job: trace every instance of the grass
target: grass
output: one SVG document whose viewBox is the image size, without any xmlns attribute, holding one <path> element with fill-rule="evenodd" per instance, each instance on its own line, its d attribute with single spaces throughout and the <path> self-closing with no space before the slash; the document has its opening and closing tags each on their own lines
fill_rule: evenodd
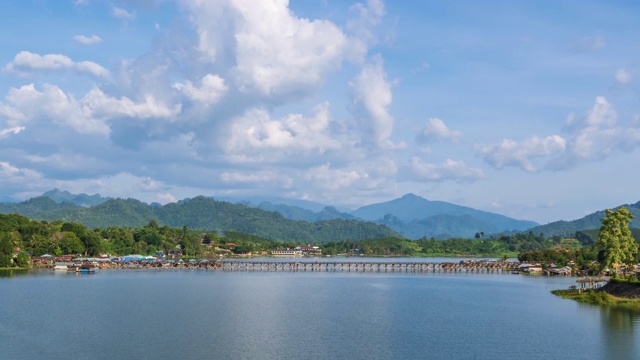
<svg viewBox="0 0 640 360">
<path fill-rule="evenodd" d="M 632 299 L 617 297 L 609 294 L 604 291 L 584 290 L 581 292 L 578 290 L 553 290 L 552 293 L 565 299 L 571 299 L 582 303 L 586 303 L 594 305 L 607 306 L 632 310 L 636 311 L 640 311 L 640 299 Z"/>
</svg>

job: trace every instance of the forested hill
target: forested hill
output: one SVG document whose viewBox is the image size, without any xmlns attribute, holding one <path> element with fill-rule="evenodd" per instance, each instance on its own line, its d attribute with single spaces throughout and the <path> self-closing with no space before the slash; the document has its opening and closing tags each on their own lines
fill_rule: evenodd
<svg viewBox="0 0 640 360">
<path fill-rule="evenodd" d="M 543 225 L 537 226 L 529 230 L 535 234 L 543 234 L 546 236 L 553 236 L 557 235 L 562 236 L 573 236 L 577 231 L 599 229 L 602 224 L 601 220 L 605 215 L 605 211 L 603 210 L 588 215 L 582 218 L 571 221 L 558 221 Z M 627 208 L 635 217 L 630 223 L 629 227 L 634 228 L 640 228 L 640 201 L 634 204 L 620 205 Z M 614 210 L 618 208 L 618 207 L 611 209 Z"/>
<path fill-rule="evenodd" d="M 363 221 L 338 219 L 314 222 L 288 220 L 278 213 L 226 202 L 219 201 L 201 196 L 179 203 L 173 203 L 162 206 L 148 205 L 134 199 L 112 199 L 96 206 L 86 207 L 77 206 L 70 203 L 57 203 L 48 197 L 41 196 L 19 203 L 0 203 L 0 213 L 17 213 L 33 219 L 53 221 L 58 220 L 76 222 L 92 228 L 115 226 L 120 227 L 137 227 L 145 225 L 151 220 L 156 220 L 159 224 L 174 227 L 187 226 L 191 229 L 197 229 L 209 231 L 226 231 L 231 230 L 275 240 L 314 243 L 330 241 L 357 240 L 388 237 L 401 237 L 398 233 L 385 226 Z"/>
<path fill-rule="evenodd" d="M 454 237 L 473 237 L 475 233 L 493 234 L 527 230 L 539 224 L 531 221 L 513 219 L 499 214 L 478 210 L 471 208 L 441 201 L 432 201 L 413 194 L 407 194 L 400 198 L 386 202 L 364 206 L 350 213 L 359 218 L 386 225 L 409 238 L 416 239 L 424 236 L 439 239 L 444 239 Z"/>
</svg>

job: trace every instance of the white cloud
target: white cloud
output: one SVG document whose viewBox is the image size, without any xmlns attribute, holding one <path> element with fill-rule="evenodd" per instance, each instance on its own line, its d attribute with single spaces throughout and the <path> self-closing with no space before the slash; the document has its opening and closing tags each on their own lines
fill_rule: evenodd
<svg viewBox="0 0 640 360">
<path fill-rule="evenodd" d="M 468 166 L 462 161 L 457 161 L 449 159 L 440 164 L 434 164 L 426 163 L 418 157 L 413 157 L 410 166 L 413 176 L 420 181 L 438 181 L 455 180 L 460 182 L 473 181 L 483 178 L 484 174 L 482 170 L 477 168 L 472 168 Z"/>
<path fill-rule="evenodd" d="M 615 76 L 616 83 L 620 85 L 625 85 L 631 82 L 632 78 L 630 73 L 625 69 L 621 68 L 616 71 Z"/>
<path fill-rule="evenodd" d="M 135 13 L 131 13 L 124 9 L 113 6 L 111 11 L 111 15 L 116 18 L 122 20 L 133 20 L 135 17 Z"/>
<path fill-rule="evenodd" d="M 499 144 L 477 147 L 478 152 L 483 155 L 485 162 L 494 167 L 500 169 L 506 166 L 515 166 L 520 167 L 527 171 L 532 172 L 539 170 L 533 163 L 533 159 L 557 155 L 565 151 L 566 145 L 566 140 L 558 135 L 552 135 L 544 138 L 534 136 L 520 143 L 510 139 L 505 139 Z"/>
<path fill-rule="evenodd" d="M 99 89 L 95 88 L 90 91 L 81 99 L 77 100 L 71 95 L 66 94 L 63 90 L 54 85 L 44 84 L 40 92 L 33 83 L 19 88 L 12 88 L 7 96 L 10 106 L 4 105 L 5 112 L 13 114 L 13 125 L 29 123 L 36 124 L 52 120 L 56 123 L 69 126 L 79 133 L 87 134 L 108 135 L 111 131 L 107 121 L 123 117 L 127 117 L 139 119 L 167 119 L 173 122 L 181 111 L 181 105 L 169 106 L 157 100 L 151 95 L 142 96 L 142 101 L 136 102 L 126 97 L 115 98 L 108 96 Z"/>
<path fill-rule="evenodd" d="M 195 26 L 199 35 L 199 50 L 206 55 L 206 60 L 212 64 L 229 66 L 236 86 L 244 93 L 257 95 L 268 99 L 293 98 L 305 97 L 317 90 L 324 81 L 328 73 L 338 68 L 348 47 L 346 37 L 338 27 L 329 21 L 298 18 L 290 11 L 286 0 L 266 0 L 264 1 L 234 1 L 223 5 L 218 2 L 192 2 L 187 4 L 191 13 L 191 19 Z"/>
<path fill-rule="evenodd" d="M 311 181 L 317 184 L 320 182 L 325 189 L 334 190 L 345 189 L 357 184 L 362 185 L 366 183 L 369 179 L 369 174 L 363 169 L 333 169 L 330 164 L 327 163 L 310 169 L 305 172 L 304 177 L 307 181 Z"/>
<path fill-rule="evenodd" d="M 32 182 L 37 181 L 42 178 L 42 174 L 34 170 L 26 168 L 19 168 L 6 161 L 0 161 L 0 184 L 4 186 L 15 185 L 25 186 L 29 186 Z"/>
<path fill-rule="evenodd" d="M 20 113 L 23 122 L 30 123 L 46 122 L 51 120 L 59 124 L 63 124 L 72 128 L 79 133 L 90 134 L 107 135 L 110 131 L 109 127 L 104 123 L 91 117 L 87 112 L 82 103 L 77 101 L 74 97 L 66 94 L 59 88 L 53 85 L 45 84 L 42 87 L 42 91 L 37 90 L 33 83 L 19 88 L 12 88 L 7 96 L 7 99 L 16 112 Z"/>
<path fill-rule="evenodd" d="M 60 180 L 50 181 L 40 190 L 44 191 L 49 190 L 53 187 L 65 189 L 73 193 L 82 193 L 93 194 L 98 193 L 105 196 L 124 198 L 133 198 L 148 202 L 155 202 L 166 203 L 175 201 L 175 194 L 185 197 L 203 193 L 201 189 L 196 189 L 185 187 L 177 187 L 167 184 L 160 180 L 147 176 L 140 176 L 125 171 L 112 174 L 106 174 L 91 178 L 78 178 L 71 180 Z"/>
<path fill-rule="evenodd" d="M 440 139 L 449 140 L 452 142 L 457 142 L 462 136 L 462 132 L 455 130 L 450 130 L 442 120 L 438 118 L 430 118 L 427 123 L 427 124 L 420 132 L 417 136 L 417 140 L 420 142 L 428 142 L 438 140 Z"/>
<path fill-rule="evenodd" d="M 77 35 L 72 38 L 77 42 L 86 45 L 91 45 L 96 44 L 101 42 L 102 40 L 99 36 L 95 35 L 88 36 L 82 35 Z"/>
<path fill-rule="evenodd" d="M 157 202 L 161 204 L 173 203 L 177 202 L 178 199 L 173 195 L 169 193 L 161 193 L 156 195 L 156 202 Z"/>
<path fill-rule="evenodd" d="M 595 98 L 593 107 L 582 117 L 577 120 L 573 114 L 569 115 L 565 129 L 566 136 L 553 135 L 543 138 L 535 136 L 522 142 L 506 139 L 501 143 L 487 146 L 476 146 L 477 150 L 488 164 L 498 169 L 507 166 L 515 166 L 531 172 L 544 168 L 556 170 L 564 170 L 585 162 L 601 160 L 621 151 L 630 151 L 640 146 L 640 128 L 620 126 L 617 124 L 618 116 L 612 105 L 602 95 Z"/>
<path fill-rule="evenodd" d="M 0 103 L 0 116 L 5 118 L 8 125 L 12 127 L 18 127 L 26 121 L 25 116 L 19 111 L 13 107 Z"/>
<path fill-rule="evenodd" d="M 174 88 L 180 91 L 189 99 L 207 106 L 217 103 L 227 92 L 229 88 L 221 77 L 211 74 L 206 74 L 201 80 L 201 86 L 199 87 L 194 86 L 189 80 L 184 83 L 175 83 Z"/>
<path fill-rule="evenodd" d="M 41 55 L 27 51 L 21 51 L 15 57 L 12 63 L 6 65 L 5 70 L 9 72 L 17 73 L 23 75 L 28 75 L 33 72 L 38 71 L 46 71 L 69 70 L 81 73 L 85 73 L 100 78 L 106 78 L 110 72 L 103 67 L 93 62 L 87 61 L 76 62 L 64 55 L 60 54 L 53 54 Z"/>
<path fill-rule="evenodd" d="M 273 119 L 265 109 L 252 109 L 234 120 L 230 128 L 229 138 L 224 146 L 226 150 L 236 161 L 245 162 L 276 162 L 286 160 L 288 156 L 294 155 L 300 157 L 306 154 L 323 154 L 328 150 L 341 148 L 341 143 L 334 138 L 330 131 L 330 112 L 328 103 L 323 103 L 314 108 L 312 116 L 306 117 L 300 114 L 290 114 L 280 119 Z"/>
<path fill-rule="evenodd" d="M 252 186 L 259 184 L 263 186 L 273 186 L 283 188 L 290 188 L 293 182 L 292 178 L 280 172 L 276 171 L 263 170 L 261 171 L 245 171 L 238 170 L 234 171 L 226 171 L 220 174 L 220 180 L 225 183 L 231 184 L 235 187 Z"/>
<path fill-rule="evenodd" d="M 373 144 L 385 146 L 390 145 L 390 138 L 393 131 L 394 119 L 389 113 L 387 109 L 392 101 L 391 82 L 388 81 L 386 72 L 384 70 L 382 58 L 379 56 L 375 56 L 372 62 L 365 65 L 357 76 L 349 83 L 350 89 L 351 102 L 350 109 L 362 134 L 361 142 L 366 143 L 373 142 Z"/>
<path fill-rule="evenodd" d="M 177 104 L 172 106 L 163 103 L 150 94 L 141 95 L 142 100 L 137 102 L 126 97 L 117 98 L 105 95 L 99 88 L 94 88 L 82 98 L 82 103 L 85 113 L 89 114 L 93 117 L 107 119 L 124 116 L 139 119 L 165 119 L 174 120 L 176 115 L 181 112 L 181 104 Z"/>
<path fill-rule="evenodd" d="M 349 50 L 348 56 L 352 61 L 361 62 L 364 60 L 368 48 L 377 42 L 377 37 L 373 34 L 372 29 L 379 24 L 385 14 L 385 10 L 384 3 L 380 0 L 369 0 L 366 5 L 359 3 L 354 4 L 350 9 L 353 12 L 357 13 L 358 16 L 348 21 L 347 26 L 349 46 Z"/>
<path fill-rule="evenodd" d="M 17 134 L 25 130 L 25 127 L 23 126 L 15 126 L 17 127 L 13 127 L 0 130 L 0 139 L 2 139 L 8 137 L 8 135 L 13 134 Z"/>
<path fill-rule="evenodd" d="M 591 110 L 587 115 L 584 122 L 587 127 L 604 125 L 605 126 L 611 126 L 615 125 L 617 118 L 617 114 L 609 102 L 602 96 L 596 97 L 594 105 Z"/>
</svg>

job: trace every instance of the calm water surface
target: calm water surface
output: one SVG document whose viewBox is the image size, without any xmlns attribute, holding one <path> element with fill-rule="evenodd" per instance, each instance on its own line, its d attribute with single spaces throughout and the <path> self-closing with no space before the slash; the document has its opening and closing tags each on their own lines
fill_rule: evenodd
<svg viewBox="0 0 640 360">
<path fill-rule="evenodd" d="M 569 287 L 576 278 L 531 277 L 506 274 L 442 274 L 268 273 L 239 273 L 190 270 L 105 270 L 93 275 L 80 275 L 48 271 L 17 273 L 0 278 L 0 359 L 134 359 L 525 359 L 640 359 L 640 316 L 634 313 L 584 305 L 552 295 L 549 290 Z"/>
</svg>

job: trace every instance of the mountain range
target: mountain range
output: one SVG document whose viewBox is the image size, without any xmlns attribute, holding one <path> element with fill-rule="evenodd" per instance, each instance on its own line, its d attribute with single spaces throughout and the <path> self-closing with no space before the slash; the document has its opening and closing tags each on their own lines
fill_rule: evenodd
<svg viewBox="0 0 640 360">
<path fill-rule="evenodd" d="M 401 235 L 385 226 L 374 223 L 354 220 L 336 219 L 314 222 L 288 220 L 278 212 L 266 211 L 240 204 L 234 204 L 200 196 L 177 203 L 171 203 L 163 206 L 146 204 L 135 199 L 110 199 L 94 206 L 86 207 L 67 202 L 57 202 L 46 196 L 40 196 L 18 203 L 0 203 L 0 213 L 17 213 L 33 219 L 52 221 L 77 222 L 90 228 L 123 227 L 140 227 L 154 220 L 161 226 L 180 227 L 186 226 L 192 230 L 215 231 L 234 231 L 280 241 L 302 243 L 318 243 L 328 241 L 348 241 L 389 237 L 401 237 Z"/>
<path fill-rule="evenodd" d="M 413 194 L 407 194 L 400 198 L 385 202 L 367 205 L 351 211 L 310 201 L 267 197 L 235 198 L 210 198 L 202 196 L 165 205 L 144 203 L 134 199 L 115 199 L 98 195 L 74 194 L 54 188 L 40 196 L 18 203 L 0 202 L 0 213 L 18 213 L 34 219 L 72 221 L 91 227 L 125 226 L 138 227 L 154 219 L 161 224 L 176 227 L 187 226 L 194 229 L 226 231 L 233 230 L 276 240 L 318 242 L 334 240 L 356 240 L 375 237 L 396 236 L 412 239 L 427 238 L 445 239 L 455 237 L 469 238 L 481 233 L 486 236 L 526 231 L 547 236 L 573 236 L 576 231 L 598 229 L 605 214 L 604 209 L 572 221 L 559 220 L 542 226 L 530 221 L 513 219 L 502 215 L 440 201 L 431 201 Z M 630 228 L 640 228 L 640 202 L 624 205 L 635 217 L 630 224 Z"/>
<path fill-rule="evenodd" d="M 538 225 L 534 222 L 514 219 L 501 215 L 440 201 L 431 201 L 411 193 L 391 201 L 364 206 L 353 211 L 340 210 L 335 207 L 309 201 L 265 197 L 241 198 L 206 198 L 201 196 L 193 199 L 186 199 L 168 205 L 153 204 L 149 205 L 133 199 L 114 199 L 98 195 L 74 194 L 64 191 L 53 189 L 36 198 L 19 203 L 1 203 L 0 208 L 1 213 L 14 212 L 37 219 L 75 221 L 90 227 L 123 226 L 140 226 L 153 219 L 170 226 L 187 226 L 207 230 L 235 230 L 269 238 L 277 237 L 282 240 L 294 239 L 298 236 L 315 239 L 315 235 L 290 233 L 274 230 L 280 226 L 290 229 L 300 226 L 300 222 L 311 224 L 327 232 L 326 226 L 331 225 L 341 228 L 353 226 L 367 229 L 366 234 L 373 233 L 386 236 L 400 236 L 412 239 L 425 238 L 445 239 L 455 237 L 468 238 L 480 233 L 487 234 L 508 233 L 526 230 Z M 333 234 L 330 240 L 350 239 L 354 236 L 350 229 L 345 235 Z M 198 199 L 199 212 L 192 211 L 194 199 Z M 268 222 L 276 222 L 267 232 Z M 203 199 L 209 200 L 203 205 Z M 361 234 L 357 236 L 370 236 Z"/>
<path fill-rule="evenodd" d="M 605 215 L 605 211 L 601 210 L 593 213 L 581 218 L 571 221 L 557 221 L 547 224 L 534 227 L 529 230 L 536 234 L 540 234 L 541 233 L 548 237 L 556 235 L 565 236 L 572 236 L 577 231 L 599 229 L 602 224 L 601 220 Z M 633 204 L 626 204 L 614 207 L 610 210 L 614 210 L 622 206 L 627 208 L 635 218 L 630 222 L 629 227 L 632 228 L 640 228 L 640 201 Z"/>
</svg>

